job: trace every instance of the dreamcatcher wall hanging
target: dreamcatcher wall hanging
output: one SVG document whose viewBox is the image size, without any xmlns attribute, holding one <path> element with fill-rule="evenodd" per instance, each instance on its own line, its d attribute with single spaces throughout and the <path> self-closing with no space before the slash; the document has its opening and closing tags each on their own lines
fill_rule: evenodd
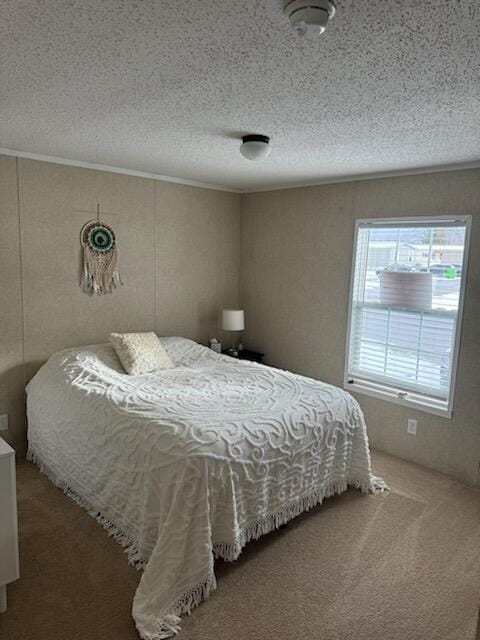
<svg viewBox="0 0 480 640">
<path fill-rule="evenodd" d="M 117 266 L 118 255 L 115 232 L 112 227 L 100 221 L 99 205 L 97 205 L 97 219 L 87 222 L 82 228 L 80 237 L 83 253 L 83 266 L 80 285 L 83 291 L 91 295 L 96 294 L 100 295 L 110 293 L 118 286 L 122 284 Z"/>
</svg>

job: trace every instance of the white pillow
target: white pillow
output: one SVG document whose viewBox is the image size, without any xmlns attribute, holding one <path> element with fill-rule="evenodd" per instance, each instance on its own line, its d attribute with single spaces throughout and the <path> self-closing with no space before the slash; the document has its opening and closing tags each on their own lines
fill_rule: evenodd
<svg viewBox="0 0 480 640">
<path fill-rule="evenodd" d="M 124 334 L 114 333 L 110 333 L 110 341 L 118 357 L 126 372 L 131 375 L 138 375 L 157 370 L 174 368 L 174 365 L 157 336 L 154 332 L 146 332 L 144 333 L 128 333 Z"/>
</svg>

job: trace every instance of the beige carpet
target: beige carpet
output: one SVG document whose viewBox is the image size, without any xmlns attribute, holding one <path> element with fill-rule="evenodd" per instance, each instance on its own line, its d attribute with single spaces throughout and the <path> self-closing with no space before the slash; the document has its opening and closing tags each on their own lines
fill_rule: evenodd
<svg viewBox="0 0 480 640">
<path fill-rule="evenodd" d="M 476 640 L 480 595 L 480 491 L 465 487 L 449 478 L 382 454 L 374 455 L 375 472 L 385 478 L 393 491 L 386 495 L 364 496 L 353 490 L 325 502 L 323 506 L 291 522 L 287 527 L 247 546 L 238 562 L 231 564 L 217 563 L 218 591 L 184 620 L 181 640 L 252 640 L 272 638 L 279 640 Z M 129 566 L 122 550 L 85 512 L 57 489 L 29 463 L 21 462 L 18 468 L 18 488 L 22 578 L 9 587 L 9 610 L 0 617 L 0 640 L 135 640 L 137 636 L 129 613 L 139 574 Z"/>
</svg>

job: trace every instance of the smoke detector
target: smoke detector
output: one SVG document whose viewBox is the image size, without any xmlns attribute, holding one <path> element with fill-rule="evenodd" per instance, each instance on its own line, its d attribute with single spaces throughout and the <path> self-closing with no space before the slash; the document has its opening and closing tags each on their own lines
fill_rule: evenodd
<svg viewBox="0 0 480 640">
<path fill-rule="evenodd" d="M 240 149 L 241 154 L 247 159 L 255 161 L 261 160 L 267 157 L 271 153 L 270 139 L 268 136 L 257 134 L 250 134 L 242 137 L 242 142 Z"/>
<path fill-rule="evenodd" d="M 285 7 L 284 12 L 287 15 L 294 30 L 298 35 L 303 36 L 310 31 L 316 35 L 321 35 L 325 30 L 330 19 L 334 17 L 336 9 L 334 4 L 329 0 L 291 0 Z"/>
</svg>

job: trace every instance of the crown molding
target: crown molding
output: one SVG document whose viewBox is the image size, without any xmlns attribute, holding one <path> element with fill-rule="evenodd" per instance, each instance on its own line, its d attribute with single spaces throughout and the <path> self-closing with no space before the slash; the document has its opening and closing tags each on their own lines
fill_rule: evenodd
<svg viewBox="0 0 480 640">
<path fill-rule="evenodd" d="M 241 191 L 223 186 L 204 182 L 151 173 L 139 171 L 113 166 L 75 160 L 53 156 L 20 151 L 12 149 L 0 147 L 0 155 L 12 156 L 22 158 L 64 165 L 132 176 L 196 187 L 233 193 L 241 193 Z"/>
<path fill-rule="evenodd" d="M 285 185 L 273 185 L 264 187 L 245 189 L 240 192 L 245 194 L 267 192 L 307 187 L 311 187 L 349 182 L 354 182 L 388 178 L 402 177 L 434 173 L 439 173 L 455 171 L 478 169 L 480 168 L 480 160 L 473 162 L 431 166 L 382 172 L 363 174 L 358 174 L 319 179 Z"/>
<path fill-rule="evenodd" d="M 54 156 L 33 153 L 0 147 L 0 155 L 4 155 L 76 167 L 127 175 L 207 189 L 239 194 L 259 193 L 325 185 L 378 179 L 410 176 L 424 174 L 466 170 L 480 169 L 480 160 L 471 162 L 405 169 L 373 173 L 348 175 L 326 178 L 320 178 L 296 183 L 271 185 L 255 188 L 234 189 L 219 185 L 192 180 L 128 169 L 114 166 L 68 159 Z"/>
</svg>

